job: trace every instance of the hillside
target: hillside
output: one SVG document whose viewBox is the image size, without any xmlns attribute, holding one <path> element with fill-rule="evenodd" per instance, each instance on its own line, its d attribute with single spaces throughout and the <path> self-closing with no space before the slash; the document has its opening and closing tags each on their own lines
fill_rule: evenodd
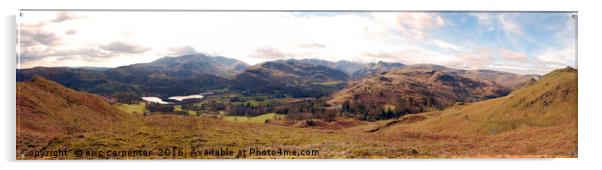
<svg viewBox="0 0 602 170">
<path fill-rule="evenodd" d="M 331 95 L 328 103 L 332 105 L 343 105 L 343 111 L 353 113 L 367 113 L 371 115 L 386 113 L 388 115 L 380 115 L 376 119 L 388 118 L 409 113 L 417 113 L 426 111 L 446 108 L 458 102 L 474 102 L 506 95 L 511 90 L 490 83 L 479 81 L 448 73 L 431 69 L 404 68 L 383 72 L 379 75 L 367 77 L 350 86 Z"/>
<path fill-rule="evenodd" d="M 342 60 L 335 62 L 325 60 L 317 59 L 303 59 L 299 60 L 296 60 L 303 63 L 308 64 L 323 66 L 327 67 L 344 72 L 345 73 L 350 76 L 357 71 L 366 67 L 366 64 L 361 63 L 352 61 Z M 291 59 L 289 60 L 293 60 L 295 59 Z"/>
<path fill-rule="evenodd" d="M 455 106 L 444 110 L 417 114 L 426 118 L 422 121 L 410 124 L 399 124 L 380 129 L 381 133 L 392 135 L 409 132 L 435 134 L 447 136 L 460 136 L 468 138 L 481 138 L 474 144 L 483 144 L 482 148 L 478 148 L 482 154 L 495 154 L 494 150 L 508 150 L 508 154 L 549 154 L 554 155 L 577 156 L 577 125 L 578 121 L 577 102 L 577 70 L 570 68 L 564 68 L 544 75 L 539 82 L 517 90 L 507 96 L 475 103 Z"/>
<path fill-rule="evenodd" d="M 89 68 L 80 68 L 58 67 L 34 67 L 36 68 L 24 69 L 18 69 L 16 72 L 16 78 L 18 82 L 24 82 L 32 80 L 35 76 L 41 76 L 53 81 L 56 81 L 69 88 L 85 91 L 98 94 L 111 95 L 119 93 L 123 93 L 140 94 L 140 91 L 137 87 L 130 84 L 119 82 L 104 74 L 105 69 Z"/>
<path fill-rule="evenodd" d="M 387 62 L 379 61 L 379 62 L 367 64 L 365 67 L 358 70 L 354 72 L 353 73 L 351 77 L 355 80 L 357 80 L 363 78 L 367 76 L 372 76 L 378 74 L 382 72 L 405 67 L 407 65 L 401 64 L 403 63 Z"/>
<path fill-rule="evenodd" d="M 426 126 L 416 127 L 417 130 L 426 130 L 430 131 L 435 130 L 439 132 L 450 133 L 481 134 L 492 134 L 505 132 L 523 128 L 536 127 L 540 128 L 558 126 L 576 126 L 577 120 L 577 71 L 571 68 L 567 68 L 554 71 L 543 76 L 542 80 L 530 86 L 516 90 L 507 96 L 499 98 L 476 103 L 457 106 L 438 112 L 429 113 L 429 114 L 438 115 L 436 119 L 424 122 Z"/>
<path fill-rule="evenodd" d="M 24 149 L 39 149 L 59 137 L 64 135 L 80 133 L 103 128 L 111 125 L 115 121 L 124 119 L 126 115 L 115 108 L 98 96 L 86 93 L 78 92 L 41 77 L 36 77 L 28 82 L 19 82 L 16 87 L 17 91 L 16 105 L 17 129 L 17 151 Z"/>
<path fill-rule="evenodd" d="M 344 86 L 349 78 L 345 73 L 328 67 L 308 64 L 294 60 L 280 60 L 282 61 L 267 62 L 250 67 L 235 77 L 233 85 L 235 88 L 252 93 L 266 93 L 282 95 L 288 95 L 296 97 L 317 97 L 326 95 L 335 90 Z"/>
<path fill-rule="evenodd" d="M 416 65 L 408 65 L 408 68 L 421 69 L 430 69 L 443 72 L 460 76 L 468 78 L 475 80 L 497 85 L 506 88 L 513 89 L 517 89 L 522 87 L 526 85 L 532 84 L 540 79 L 540 75 L 522 75 L 505 72 L 489 70 L 467 70 L 455 69 L 442 66 L 438 65 L 426 64 L 420 64 Z"/>
</svg>

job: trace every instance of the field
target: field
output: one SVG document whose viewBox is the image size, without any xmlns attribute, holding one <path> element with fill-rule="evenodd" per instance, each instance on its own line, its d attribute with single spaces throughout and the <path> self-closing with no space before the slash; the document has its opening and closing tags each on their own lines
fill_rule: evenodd
<svg viewBox="0 0 602 170">
<path fill-rule="evenodd" d="M 389 121 L 376 122 L 340 130 L 330 130 L 318 128 L 301 128 L 259 123 L 237 123 L 216 119 L 189 116 L 167 115 L 155 115 L 144 117 L 134 116 L 127 120 L 113 125 L 104 130 L 72 135 L 51 141 L 47 147 L 51 149 L 70 148 L 78 148 L 86 151 L 127 150 L 149 150 L 157 153 L 162 150 L 177 148 L 187 155 L 160 155 L 127 157 L 113 156 L 66 157 L 61 159 L 168 159 L 175 158 L 182 159 L 239 158 L 290 158 L 295 159 L 302 158 L 306 159 L 323 158 L 434 158 L 467 157 L 570 157 L 570 153 L 542 150 L 536 149 L 547 142 L 529 140 L 539 132 L 548 132 L 543 130 L 526 133 L 511 133 L 492 136 L 448 135 L 403 131 L 393 131 L 394 128 L 382 131 L 368 132 L 372 129 L 385 126 Z M 195 150 L 205 150 L 224 148 L 234 150 L 255 148 L 268 149 L 313 150 L 319 151 L 318 155 L 295 155 L 284 156 L 262 155 L 203 155 L 191 156 L 190 151 Z"/>
<path fill-rule="evenodd" d="M 117 108 L 122 111 L 127 113 L 140 115 L 144 113 L 145 109 L 145 103 L 143 102 L 141 102 L 137 104 L 126 104 L 120 103 L 116 104 Z"/>
<path fill-rule="evenodd" d="M 286 115 L 279 115 L 275 113 L 266 113 L 268 114 L 264 114 L 257 116 L 252 117 L 242 116 L 225 116 L 223 119 L 227 121 L 233 122 L 244 123 L 264 123 L 268 120 L 281 120 L 286 119 Z"/>
</svg>

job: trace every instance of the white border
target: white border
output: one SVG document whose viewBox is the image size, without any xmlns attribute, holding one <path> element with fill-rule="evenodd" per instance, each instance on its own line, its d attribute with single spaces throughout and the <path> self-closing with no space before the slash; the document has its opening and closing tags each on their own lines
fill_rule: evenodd
<svg viewBox="0 0 602 170">
<path fill-rule="evenodd" d="M 11 0 L 2 2 L 2 45 L 3 62 L 2 73 L 4 82 L 0 82 L 1 106 L 4 110 L 2 121 L 0 157 L 2 169 L 75 169 L 162 169 L 180 169 L 184 168 L 207 169 L 235 168 L 240 169 L 315 169 L 370 169 L 381 168 L 394 169 L 505 169 L 600 169 L 600 150 L 600 124 L 602 112 L 599 98 L 602 97 L 600 80 L 602 72 L 600 33 L 602 31 L 600 14 L 602 10 L 595 1 L 575 0 L 571 1 L 553 0 L 540 1 L 516 0 L 499 0 L 489 1 L 467 0 L 425 0 L 409 3 L 405 1 L 389 1 L 367 0 L 362 1 L 342 0 L 333 1 L 321 0 L 288 1 L 276 0 L 262 0 L 258 1 L 242 0 L 203 1 L 197 0 L 149 0 L 135 1 L 113 0 L 76 1 L 70 0 Z M 449 10 L 544 11 L 578 11 L 579 19 L 579 108 L 579 159 L 463 159 L 447 160 L 443 159 L 427 160 L 330 160 L 303 161 L 273 160 L 269 161 L 255 160 L 241 160 L 235 161 L 225 160 L 203 161 L 41 161 L 23 161 L 15 162 L 15 70 L 16 66 L 15 47 L 15 19 L 18 9 L 224 9 L 301 10 L 305 9 L 320 10 Z"/>
</svg>

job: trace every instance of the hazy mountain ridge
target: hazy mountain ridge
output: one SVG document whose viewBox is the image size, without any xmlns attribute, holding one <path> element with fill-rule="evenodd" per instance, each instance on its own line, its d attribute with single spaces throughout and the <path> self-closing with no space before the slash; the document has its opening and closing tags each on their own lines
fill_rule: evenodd
<svg viewBox="0 0 602 170">
<path fill-rule="evenodd" d="M 197 93 L 211 89 L 220 89 L 228 86 L 231 77 L 248 67 L 246 63 L 237 60 L 219 56 L 210 56 L 202 54 L 193 54 L 176 57 L 165 57 L 149 63 L 143 63 L 107 69 L 74 68 L 62 67 L 38 67 L 34 68 L 17 70 L 17 81 L 27 81 L 36 76 L 42 76 L 62 84 L 70 88 L 87 91 L 94 93 L 105 95 L 113 95 L 121 93 L 136 95 L 156 95 L 161 96 L 184 95 Z"/>
<path fill-rule="evenodd" d="M 333 62 L 319 59 L 295 59 L 271 61 L 250 66 L 241 61 L 219 56 L 212 56 L 201 54 L 191 54 L 177 57 L 164 57 L 149 63 L 143 63 L 113 68 L 72 68 L 64 67 L 48 68 L 40 67 L 17 70 L 17 81 L 26 81 L 37 75 L 56 81 L 70 88 L 81 90 L 103 95 L 114 95 L 119 94 L 165 96 L 194 94 L 208 90 L 222 89 L 231 87 L 249 92 L 255 92 L 276 94 L 285 90 L 289 96 L 294 91 L 300 91 L 294 96 L 324 96 L 345 86 L 349 82 L 359 80 L 364 77 L 374 76 L 393 69 L 406 68 L 420 68 L 436 70 L 490 84 L 513 89 L 535 82 L 540 77 L 535 75 L 519 75 L 503 72 L 484 70 L 465 70 L 453 69 L 437 65 L 407 65 L 400 63 L 379 62 L 366 64 L 348 61 Z"/>
<path fill-rule="evenodd" d="M 379 62 L 367 64 L 365 67 L 356 71 L 351 75 L 354 80 L 360 79 L 365 77 L 367 76 L 379 74 L 379 73 L 393 69 L 402 68 L 406 66 L 405 64 L 394 62 L 387 62 L 379 61 Z"/>
<path fill-rule="evenodd" d="M 262 63 L 251 67 L 239 74 L 234 79 L 234 84 L 235 88 L 245 91 L 276 94 L 281 93 L 288 95 L 300 97 L 317 96 L 321 96 L 326 95 L 335 89 L 342 87 L 349 78 L 344 72 L 320 65 L 307 64 L 296 60 L 279 60 L 281 61 L 268 62 Z"/>
<path fill-rule="evenodd" d="M 417 65 L 408 65 L 407 68 L 426 69 L 430 69 L 444 72 L 457 75 L 476 80 L 495 84 L 504 87 L 512 89 L 517 89 L 523 86 L 531 84 L 538 81 L 542 77 L 538 75 L 522 75 L 505 72 L 500 71 L 488 70 L 465 70 L 449 68 L 444 66 L 431 64 L 419 64 Z"/>
<path fill-rule="evenodd" d="M 317 59 L 302 59 L 298 60 L 295 61 L 297 61 L 308 64 L 324 66 L 327 67 L 341 71 L 349 75 L 350 76 L 357 71 L 365 67 L 367 65 L 362 63 L 344 60 L 342 60 L 335 62 L 325 60 Z M 294 59 L 288 59 L 291 60 L 296 60 Z"/>
</svg>

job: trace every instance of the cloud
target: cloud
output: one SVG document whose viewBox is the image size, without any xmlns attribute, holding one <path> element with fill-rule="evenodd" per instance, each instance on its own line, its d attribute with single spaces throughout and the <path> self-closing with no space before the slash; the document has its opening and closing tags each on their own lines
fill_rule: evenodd
<svg viewBox="0 0 602 170">
<path fill-rule="evenodd" d="M 78 32 L 75 30 L 68 30 L 64 33 L 67 35 L 74 35 Z"/>
<path fill-rule="evenodd" d="M 491 49 L 483 48 L 473 50 L 459 53 L 453 58 L 447 61 L 442 63 L 437 63 L 440 64 L 445 65 L 450 67 L 462 69 L 481 69 L 487 67 L 487 66 L 492 64 L 493 60 L 492 53 Z"/>
<path fill-rule="evenodd" d="M 395 52 L 368 52 L 361 54 L 367 58 L 379 60 L 388 61 L 398 61 L 403 59 L 404 57 L 404 56 L 403 52 L 399 51 Z"/>
<path fill-rule="evenodd" d="M 199 53 L 194 47 L 190 46 L 182 46 L 180 47 L 175 47 L 169 48 L 169 52 L 168 55 L 179 56 L 188 54 L 192 54 Z"/>
<path fill-rule="evenodd" d="M 56 35 L 55 33 L 39 30 L 22 29 L 20 32 L 19 43 L 23 46 L 28 46 L 41 45 L 50 46 L 58 44 L 61 42 L 61 38 Z"/>
<path fill-rule="evenodd" d="M 307 43 L 305 44 L 300 44 L 297 46 L 304 48 L 326 48 L 326 45 L 318 43 Z"/>
<path fill-rule="evenodd" d="M 71 12 L 62 11 L 57 14 L 57 17 L 50 21 L 56 23 L 57 23 L 80 18 L 80 17 L 75 15 Z"/>
<path fill-rule="evenodd" d="M 292 54 L 283 52 L 276 48 L 272 47 L 259 47 L 261 48 L 257 48 L 251 56 L 256 58 L 267 59 L 282 59 L 287 58 L 292 56 Z"/>
<path fill-rule="evenodd" d="M 458 51 L 460 51 L 463 49 L 458 46 L 451 44 L 450 43 L 435 39 L 432 40 L 434 44 L 438 46 L 439 48 L 446 49 L 450 49 Z"/>
<path fill-rule="evenodd" d="M 508 18 L 508 17 L 509 16 L 500 14 L 499 17 L 499 21 L 504 31 L 515 34 L 516 35 L 521 35 L 523 34 L 523 30 L 522 32 L 520 25 Z"/>
<path fill-rule="evenodd" d="M 33 47 L 22 48 L 20 52 L 21 54 L 21 61 L 26 62 L 43 59 L 44 58 L 48 58 L 59 57 L 63 60 L 72 59 L 83 59 L 92 61 L 95 60 L 104 59 L 116 56 L 118 54 L 96 48 L 67 49 L 56 50 L 51 48 L 40 48 L 35 46 L 31 46 Z"/>
<path fill-rule="evenodd" d="M 552 66 L 572 62 L 557 53 L 563 53 L 562 48 L 567 38 L 574 39 L 574 31 L 567 29 L 556 38 L 553 34 L 561 31 L 563 27 L 574 29 L 570 23 L 564 23 L 561 15 L 556 15 L 525 13 L 500 13 L 480 12 L 476 13 L 396 12 L 352 13 L 317 13 L 313 14 L 280 12 L 266 13 L 259 12 L 155 13 L 135 12 L 129 13 L 84 12 L 57 12 L 27 11 L 25 17 L 19 18 L 21 34 L 21 59 L 32 61 L 28 66 L 69 66 L 82 65 L 111 67 L 152 61 L 160 57 L 193 53 L 204 53 L 235 58 L 253 64 L 272 60 L 290 58 L 316 58 L 334 61 L 346 59 L 360 62 L 395 61 L 410 64 L 430 63 L 445 65 L 458 68 L 485 69 L 491 68 L 530 67 L 549 72 Z M 534 25 L 558 29 L 543 30 L 533 34 L 531 30 Z M 189 18 L 196 20 L 204 22 L 190 22 Z M 561 49 L 551 48 L 561 45 Z"/>
<path fill-rule="evenodd" d="M 134 44 L 127 43 L 119 41 L 114 41 L 110 43 L 105 45 L 100 45 L 99 47 L 107 51 L 109 51 L 117 53 L 134 54 L 139 53 L 143 53 L 150 50 L 150 48 L 145 47 Z"/>
<path fill-rule="evenodd" d="M 470 13 L 471 16 L 475 17 L 479 25 L 483 26 L 483 30 L 479 30 L 489 32 L 496 30 L 496 28 L 505 32 L 508 33 L 516 35 L 523 35 L 521 24 L 520 24 L 515 21 L 514 20 L 515 14 L 499 13 Z"/>
<path fill-rule="evenodd" d="M 525 54 L 518 52 L 506 49 L 499 49 L 499 53 L 501 57 L 507 60 L 519 61 L 523 61 L 527 59 L 527 56 Z"/>
<path fill-rule="evenodd" d="M 492 18 L 491 14 L 485 13 L 470 13 L 470 15 L 476 18 L 478 23 L 479 24 L 485 28 L 484 30 L 489 32 L 494 30 L 495 28 L 494 22 L 495 22 Z"/>
<path fill-rule="evenodd" d="M 371 13 L 372 18 L 379 22 L 383 24 L 390 29 L 394 30 L 401 35 L 405 37 L 409 37 L 413 38 L 417 40 L 422 40 L 426 38 L 430 35 L 429 31 L 437 28 L 446 25 L 446 21 L 442 17 L 435 13 L 417 12 L 405 12 L 400 14 L 382 13 Z"/>
<path fill-rule="evenodd" d="M 576 67 L 576 53 L 574 44 L 571 44 L 563 48 L 552 48 L 545 50 L 542 52 L 536 55 L 536 58 L 546 67 L 555 69 L 560 68 L 562 68 L 568 66 Z"/>
<path fill-rule="evenodd" d="M 57 51 L 53 53 L 48 55 L 49 56 L 63 56 L 67 57 L 72 56 L 76 56 L 89 60 L 94 60 L 96 59 L 113 57 L 117 54 L 111 52 L 96 48 L 83 48 L 81 49 L 65 50 Z"/>
<path fill-rule="evenodd" d="M 363 58 L 359 60 L 362 62 L 375 62 L 379 61 L 394 62 L 400 62 L 406 64 L 439 64 L 449 66 L 455 63 L 462 63 L 460 62 L 456 62 L 460 59 L 456 56 L 451 54 L 439 52 L 417 47 L 411 47 L 405 49 L 399 50 L 395 50 L 372 52 L 366 52 L 362 54 Z"/>
<path fill-rule="evenodd" d="M 400 25 L 404 26 L 407 28 L 418 30 L 424 30 L 445 25 L 445 22 L 442 17 L 436 14 L 420 12 L 421 13 L 407 13 L 399 14 L 396 18 Z"/>
</svg>

